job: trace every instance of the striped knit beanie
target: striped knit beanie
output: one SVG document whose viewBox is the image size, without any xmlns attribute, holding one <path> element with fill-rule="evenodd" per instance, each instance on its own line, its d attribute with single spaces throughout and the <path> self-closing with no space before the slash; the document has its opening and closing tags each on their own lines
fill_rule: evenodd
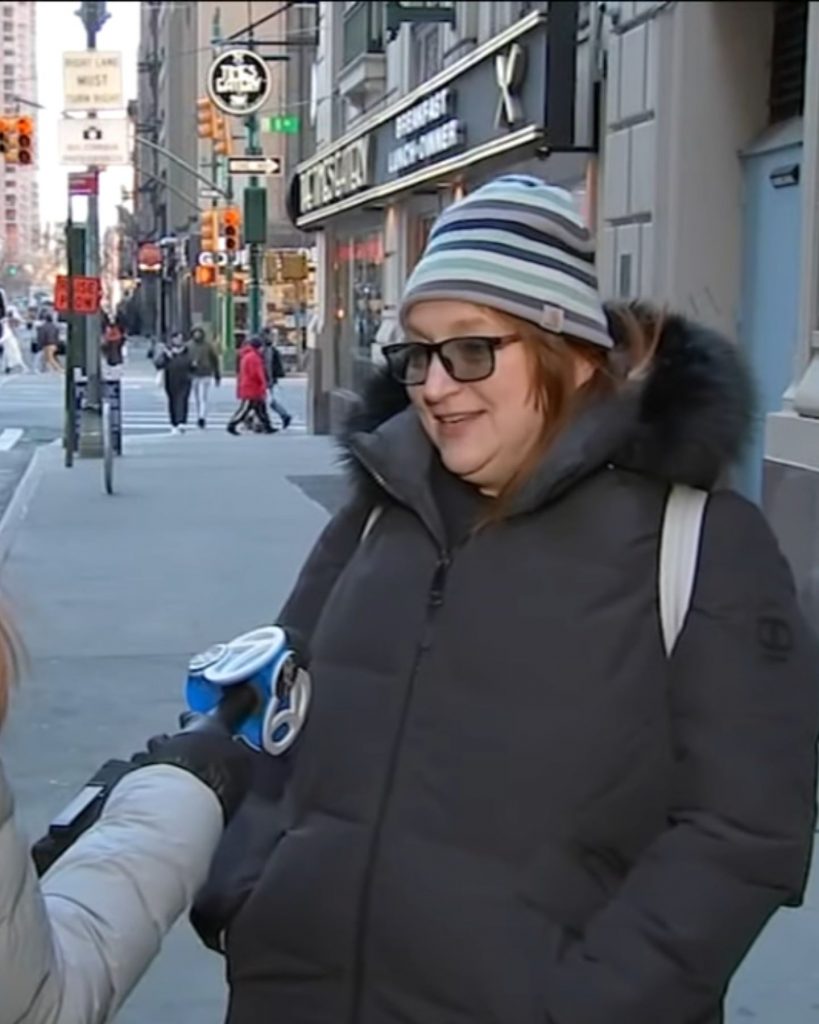
<svg viewBox="0 0 819 1024">
<path fill-rule="evenodd" d="M 457 299 L 488 306 L 523 319 L 554 333 L 563 334 L 607 348 L 613 347 L 597 285 L 592 238 L 569 192 L 525 175 L 504 175 L 484 185 L 446 209 L 435 222 L 425 250 L 407 282 L 400 313 L 403 323 L 411 306 L 426 299 Z"/>
</svg>

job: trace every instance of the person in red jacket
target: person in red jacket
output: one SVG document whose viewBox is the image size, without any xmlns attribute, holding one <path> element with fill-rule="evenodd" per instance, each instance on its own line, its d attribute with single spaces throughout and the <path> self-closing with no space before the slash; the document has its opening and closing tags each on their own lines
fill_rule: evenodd
<svg viewBox="0 0 819 1024">
<path fill-rule="evenodd" d="M 227 426 L 228 433 L 236 435 L 240 424 L 245 423 L 253 416 L 258 420 L 264 433 L 272 433 L 276 431 L 272 425 L 266 408 L 267 380 L 262 353 L 263 343 L 261 338 L 253 337 L 240 348 L 239 355 L 238 380 L 237 389 L 240 404 Z"/>
</svg>

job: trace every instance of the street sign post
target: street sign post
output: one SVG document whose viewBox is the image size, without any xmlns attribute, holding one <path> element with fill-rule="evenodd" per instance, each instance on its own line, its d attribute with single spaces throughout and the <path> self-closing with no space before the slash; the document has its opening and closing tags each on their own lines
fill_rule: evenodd
<svg viewBox="0 0 819 1024">
<path fill-rule="evenodd" d="M 209 97 L 217 108 L 228 115 L 244 117 L 256 112 L 264 105 L 270 92 L 272 81 L 270 72 L 264 59 L 253 51 L 238 48 L 221 52 L 211 64 L 207 78 L 207 89 Z"/>
<path fill-rule="evenodd" d="M 280 157 L 266 156 L 242 155 L 244 156 L 232 156 L 228 158 L 228 173 L 239 175 L 253 175 L 276 176 L 282 174 L 282 161 Z"/>
<path fill-rule="evenodd" d="M 125 108 L 121 53 L 87 50 L 63 53 L 64 107 L 69 111 L 119 110 Z"/>
<path fill-rule="evenodd" d="M 93 170 L 88 171 L 70 172 L 68 175 L 68 186 L 69 196 L 87 196 L 98 195 L 99 189 L 99 177 L 97 171 Z"/>
<path fill-rule="evenodd" d="M 58 123 L 58 143 L 59 163 L 64 164 L 77 164 L 100 167 L 130 163 L 130 156 L 128 136 L 128 120 L 124 118 L 92 120 L 65 118 Z"/>
</svg>

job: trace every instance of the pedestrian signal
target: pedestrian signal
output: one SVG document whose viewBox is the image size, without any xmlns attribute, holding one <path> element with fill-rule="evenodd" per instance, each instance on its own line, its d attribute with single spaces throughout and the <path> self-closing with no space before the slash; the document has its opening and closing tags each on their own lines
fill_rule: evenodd
<svg viewBox="0 0 819 1024">
<path fill-rule="evenodd" d="M 214 142 L 214 150 L 217 155 L 229 155 L 231 151 L 231 139 L 230 130 L 227 119 L 217 114 L 214 120 L 214 130 L 213 134 Z"/>
<path fill-rule="evenodd" d="M 205 98 L 197 99 L 196 105 L 197 107 L 197 130 L 199 138 L 214 138 L 216 117 L 214 108 L 209 99 Z"/>
<path fill-rule="evenodd" d="M 27 166 L 33 164 L 34 126 L 33 118 L 27 116 L 23 116 L 16 119 L 17 153 L 18 164 Z"/>
<path fill-rule="evenodd" d="M 195 267 L 195 283 L 200 286 L 213 286 L 216 282 L 216 268 L 211 266 L 200 266 Z"/>
<path fill-rule="evenodd" d="M 219 229 L 218 220 L 218 212 L 214 209 L 209 209 L 201 212 L 200 232 L 201 238 L 201 249 L 204 251 L 215 252 L 218 248 Z"/>
</svg>

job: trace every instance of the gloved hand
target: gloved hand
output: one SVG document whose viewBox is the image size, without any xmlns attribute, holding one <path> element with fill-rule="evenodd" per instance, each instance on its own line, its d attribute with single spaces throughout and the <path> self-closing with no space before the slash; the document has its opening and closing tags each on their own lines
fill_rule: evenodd
<svg viewBox="0 0 819 1024">
<path fill-rule="evenodd" d="M 231 738 L 228 733 L 215 727 L 197 731 L 185 731 L 170 737 L 164 736 L 156 737 L 149 741 L 147 755 L 137 755 L 138 763 L 146 765 L 159 764 L 173 765 L 188 771 L 212 789 L 221 803 L 226 825 L 240 805 L 251 783 L 252 773 L 252 760 L 243 744 Z M 190 729 L 190 720 L 186 717 L 186 726 Z"/>
</svg>

